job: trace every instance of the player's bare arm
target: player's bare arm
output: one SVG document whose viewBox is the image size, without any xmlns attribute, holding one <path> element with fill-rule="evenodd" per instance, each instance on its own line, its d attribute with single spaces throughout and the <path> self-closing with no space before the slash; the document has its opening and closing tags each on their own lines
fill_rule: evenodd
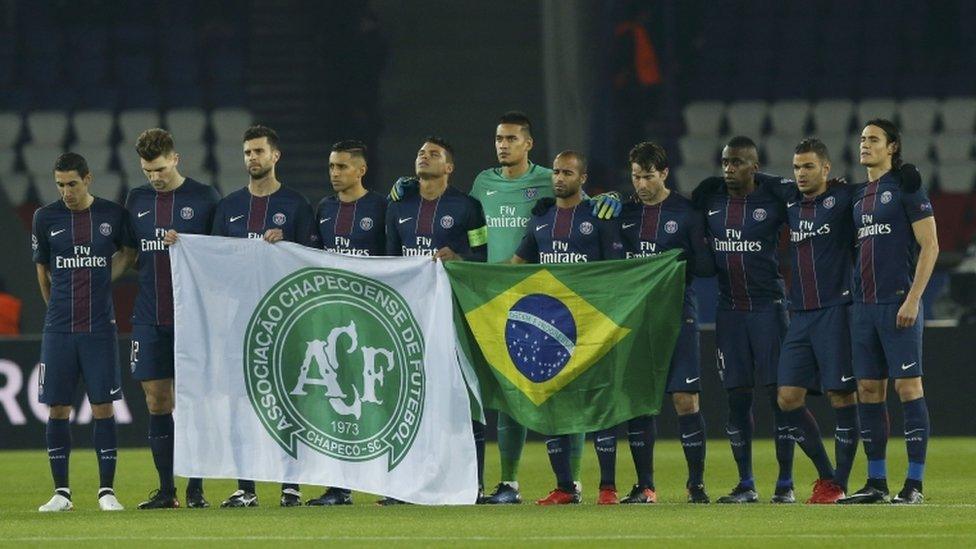
<svg viewBox="0 0 976 549">
<path fill-rule="evenodd" d="M 906 297 L 897 314 L 897 328 L 907 328 L 914 325 L 918 316 L 919 306 L 922 294 L 928 283 L 934 268 L 935 263 L 939 253 L 939 248 L 935 221 L 934 217 L 928 217 L 912 223 L 912 228 L 916 241 L 919 245 L 920 249 L 912 285 Z"/>
</svg>

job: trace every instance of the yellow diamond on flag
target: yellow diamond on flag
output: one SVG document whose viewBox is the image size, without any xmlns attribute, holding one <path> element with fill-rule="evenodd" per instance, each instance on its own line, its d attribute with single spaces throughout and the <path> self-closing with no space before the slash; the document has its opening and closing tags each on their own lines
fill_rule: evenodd
<svg viewBox="0 0 976 549">
<path fill-rule="evenodd" d="M 547 270 L 543 269 L 526 278 L 465 315 L 488 363 L 538 407 L 600 360 L 611 349 L 632 331 L 618 324 L 591 305 Z"/>
</svg>

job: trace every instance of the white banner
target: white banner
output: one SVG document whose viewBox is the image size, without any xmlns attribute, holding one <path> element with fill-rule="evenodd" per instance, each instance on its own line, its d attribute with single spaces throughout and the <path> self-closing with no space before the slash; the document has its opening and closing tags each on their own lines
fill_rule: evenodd
<svg viewBox="0 0 976 549">
<path fill-rule="evenodd" d="M 449 282 L 442 265 L 427 258 L 357 258 L 318 251 L 287 242 L 272 244 L 259 240 L 183 235 L 170 250 L 175 308 L 176 411 L 175 416 L 175 472 L 184 477 L 237 478 L 341 487 L 423 504 L 472 504 L 478 490 L 468 391 L 457 362 Z"/>
</svg>

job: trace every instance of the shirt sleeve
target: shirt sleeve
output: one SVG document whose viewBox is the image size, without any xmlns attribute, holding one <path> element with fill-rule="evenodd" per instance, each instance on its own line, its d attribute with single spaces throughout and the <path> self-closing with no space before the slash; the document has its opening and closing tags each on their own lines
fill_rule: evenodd
<svg viewBox="0 0 976 549">
<path fill-rule="evenodd" d="M 117 249 L 121 249 L 122 247 L 126 247 L 134 249 L 138 248 L 136 235 L 134 233 L 134 229 L 129 210 L 123 208 L 120 212 L 119 228 L 118 235 L 115 242 Z"/>
<path fill-rule="evenodd" d="M 50 250 L 49 243 L 46 236 L 46 224 L 41 217 L 42 209 L 37 209 L 34 214 L 32 224 L 32 229 L 31 242 L 33 262 L 46 265 L 50 263 Z"/>
<path fill-rule="evenodd" d="M 526 227 L 526 231 L 515 253 L 520 258 L 530 263 L 538 263 L 539 259 L 539 253 L 538 244 L 535 237 L 535 229 L 536 223 L 530 220 Z"/>
<path fill-rule="evenodd" d="M 397 203 L 393 202 L 388 205 L 386 212 L 386 255 L 391 256 L 402 256 L 402 245 L 397 225 L 396 217 Z"/>
<path fill-rule="evenodd" d="M 619 224 L 617 219 L 609 220 L 597 221 L 599 229 L 600 239 L 601 255 L 603 259 L 623 259 L 625 255 L 621 238 Z"/>
<path fill-rule="evenodd" d="M 214 210 L 210 234 L 217 236 L 227 236 L 226 229 L 224 221 L 225 217 L 224 210 L 226 198 L 219 200 Z"/>
<path fill-rule="evenodd" d="M 758 186 L 764 189 L 776 198 L 780 202 L 787 202 L 795 198 L 797 191 L 795 180 L 761 172 L 757 172 L 754 179 Z"/>
<path fill-rule="evenodd" d="M 716 270 L 714 258 L 709 247 L 705 236 L 704 219 L 702 212 L 693 209 L 689 217 L 690 227 L 688 233 L 688 237 L 689 241 L 687 247 L 689 256 L 687 259 L 687 267 L 695 277 L 710 277 L 715 275 Z"/>
<path fill-rule="evenodd" d="M 934 216 L 932 205 L 924 190 L 918 189 L 917 191 L 910 193 L 901 192 L 901 199 L 904 210 L 911 223 L 930 217 Z"/>
<path fill-rule="evenodd" d="M 461 254 L 466 260 L 471 261 L 485 262 L 487 258 L 487 228 L 482 206 L 480 202 L 475 199 L 468 197 L 469 209 L 468 221 L 466 224 L 468 246 L 470 251 L 466 254 Z"/>
<path fill-rule="evenodd" d="M 218 190 L 214 187 L 210 186 L 206 194 L 206 208 L 207 216 L 205 228 L 205 234 L 212 234 L 213 232 L 216 209 L 221 200 L 221 196 Z"/>
<path fill-rule="evenodd" d="M 319 247 L 317 243 L 319 239 L 316 228 L 313 224 L 314 215 L 310 203 L 303 197 L 296 213 L 295 232 L 295 242 L 304 246 L 316 248 Z"/>
</svg>

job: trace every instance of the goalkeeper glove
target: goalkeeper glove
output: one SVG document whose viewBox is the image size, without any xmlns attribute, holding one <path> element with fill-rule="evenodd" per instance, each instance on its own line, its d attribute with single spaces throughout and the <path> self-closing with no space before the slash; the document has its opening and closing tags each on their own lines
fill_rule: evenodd
<svg viewBox="0 0 976 549">
<path fill-rule="evenodd" d="M 415 191 L 419 184 L 419 180 L 413 176 L 401 176 L 396 180 L 389 193 L 388 200 L 394 202 L 399 201 Z"/>
<path fill-rule="evenodd" d="M 600 194 L 595 197 L 590 199 L 590 203 L 593 207 L 592 214 L 600 219 L 609 219 L 618 217 L 622 209 L 622 201 L 620 193 L 613 191 Z"/>
</svg>

